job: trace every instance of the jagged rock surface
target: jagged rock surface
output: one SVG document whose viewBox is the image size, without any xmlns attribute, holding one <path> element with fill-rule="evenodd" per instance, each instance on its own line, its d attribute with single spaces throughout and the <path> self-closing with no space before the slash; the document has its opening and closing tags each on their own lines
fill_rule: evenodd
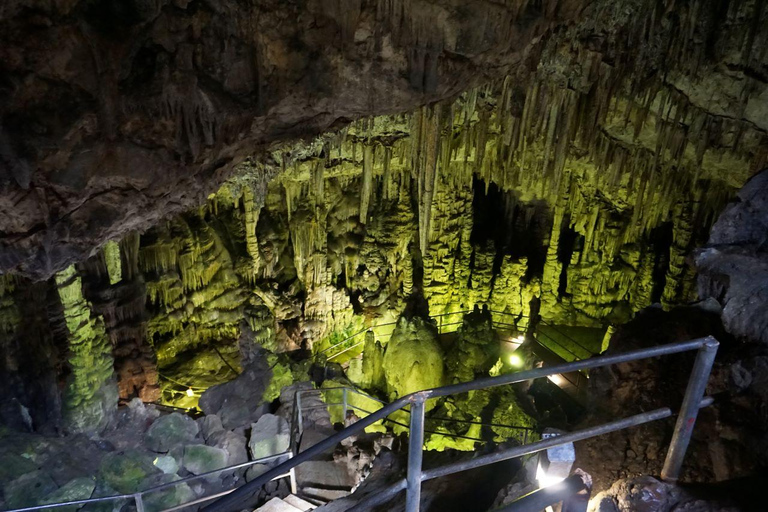
<svg viewBox="0 0 768 512">
<path fill-rule="evenodd" d="M 768 344 L 768 316 L 765 306 L 768 301 L 768 171 L 764 171 L 751 179 L 738 193 L 736 198 L 720 216 L 711 231 L 708 244 L 696 253 L 695 259 L 698 275 L 699 295 L 714 298 L 721 304 L 723 322 L 730 333 L 749 341 Z"/>
<path fill-rule="evenodd" d="M 237 2 L 133 1 L 119 3 L 75 1 L 49 4 L 16 0 L 0 9 L 0 64 L 4 80 L 1 90 L 0 173 L 0 270 L 15 269 L 33 277 L 46 277 L 85 256 L 108 239 L 153 225 L 171 213 L 195 206 L 237 166 L 275 142 L 316 134 L 363 115 L 401 112 L 451 95 L 507 70 L 524 59 L 529 44 L 550 27 L 575 17 L 582 2 L 567 0 L 541 3 L 441 0 L 363 2 L 356 0 L 293 2 L 270 0 L 244 5 Z M 265 180 L 275 171 L 269 165 L 260 172 Z"/>
</svg>

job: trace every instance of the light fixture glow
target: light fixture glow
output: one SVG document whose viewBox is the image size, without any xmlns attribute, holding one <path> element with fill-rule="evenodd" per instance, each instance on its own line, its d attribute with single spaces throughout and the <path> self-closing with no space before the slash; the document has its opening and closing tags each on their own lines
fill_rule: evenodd
<svg viewBox="0 0 768 512">
<path fill-rule="evenodd" d="M 564 378 L 560 375 L 559 374 L 555 374 L 547 377 L 551 382 L 560 387 L 562 387 L 566 382 Z"/>
<path fill-rule="evenodd" d="M 194 396 L 194 392 L 191 387 L 186 390 L 186 394 L 188 397 L 192 397 Z"/>
<path fill-rule="evenodd" d="M 561 482 L 566 479 L 563 477 L 548 475 L 540 460 L 537 466 L 536 478 L 541 488 L 547 487 Z"/>
<path fill-rule="evenodd" d="M 518 367 L 522 366 L 523 362 L 523 360 L 519 355 L 512 353 L 509 357 L 509 362 L 511 366 Z"/>
</svg>

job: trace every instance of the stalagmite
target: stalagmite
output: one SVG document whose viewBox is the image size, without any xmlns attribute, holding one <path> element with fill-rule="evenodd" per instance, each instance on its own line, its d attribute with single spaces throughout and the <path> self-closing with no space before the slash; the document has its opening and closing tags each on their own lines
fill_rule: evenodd
<svg viewBox="0 0 768 512">
<path fill-rule="evenodd" d="M 64 413 L 67 429 L 72 432 L 93 432 L 104 426 L 109 411 L 116 406 L 116 389 L 113 380 L 113 370 L 112 347 L 104 328 L 103 320 L 91 312 L 90 304 L 84 299 L 81 280 L 74 265 L 56 275 L 55 279 L 58 289 L 58 294 L 62 305 L 65 325 L 68 333 L 70 355 L 68 361 L 71 372 L 64 395 Z"/>
</svg>

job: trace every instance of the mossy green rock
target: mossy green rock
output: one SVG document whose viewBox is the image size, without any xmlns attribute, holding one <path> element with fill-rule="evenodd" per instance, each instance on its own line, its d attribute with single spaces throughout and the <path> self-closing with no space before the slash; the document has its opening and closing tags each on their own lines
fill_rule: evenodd
<svg viewBox="0 0 768 512">
<path fill-rule="evenodd" d="M 447 355 L 446 366 L 448 370 L 450 380 L 455 383 L 472 381 L 477 374 L 487 374 L 499 357 L 499 342 L 498 335 L 492 324 L 490 314 L 478 310 L 465 315 L 462 326 L 457 333 L 456 340 L 452 349 Z"/>
<path fill-rule="evenodd" d="M 227 466 L 228 454 L 226 450 L 210 446 L 202 445 L 187 445 L 184 449 L 183 467 L 191 473 L 197 475 L 216 470 Z"/>
<path fill-rule="evenodd" d="M 38 465 L 31 460 L 18 454 L 10 453 L 0 453 L 0 481 L 6 481 L 15 477 L 29 473 L 30 473 L 38 469 Z"/>
<path fill-rule="evenodd" d="M 160 470 L 153 466 L 151 457 L 141 452 L 133 451 L 127 451 L 123 452 L 118 452 L 108 453 L 102 460 L 99 471 L 99 475 L 104 482 L 111 487 L 121 493 L 128 493 L 135 492 L 143 481 L 149 476 L 155 474 L 160 473 Z"/>
<path fill-rule="evenodd" d="M 390 397 L 393 398 L 414 392 L 440 386 L 443 382 L 443 352 L 436 338 L 436 333 L 431 329 L 419 318 L 408 320 L 402 317 L 398 322 L 392 337 L 387 346 L 383 362 L 383 368 Z"/>
<path fill-rule="evenodd" d="M 80 477 L 70 481 L 55 491 L 49 494 L 42 502 L 46 504 L 58 503 L 81 500 L 87 499 L 91 497 L 96 486 L 95 480 L 90 477 Z M 52 512 L 74 512 L 83 506 L 81 505 L 73 505 L 68 507 L 60 507 L 45 510 Z"/>
<path fill-rule="evenodd" d="M 173 413 L 168 415 L 159 417 L 150 427 L 145 435 L 145 443 L 152 450 L 156 452 L 163 453 L 167 452 L 176 445 L 189 443 L 194 440 L 198 433 L 199 428 L 196 422 L 188 416 L 177 413 Z"/>
<path fill-rule="evenodd" d="M 158 512 L 179 505 L 189 502 L 197 498 L 191 488 L 185 482 L 162 490 L 143 494 L 145 512 Z M 146 490 L 181 479 L 177 474 L 165 474 L 148 477 L 141 485 L 141 489 Z"/>
<path fill-rule="evenodd" d="M 10 509 L 20 508 L 37 505 L 43 502 L 44 498 L 57 489 L 57 485 L 47 473 L 43 471 L 36 471 L 21 476 L 4 486 L 3 491 L 6 504 Z"/>
</svg>

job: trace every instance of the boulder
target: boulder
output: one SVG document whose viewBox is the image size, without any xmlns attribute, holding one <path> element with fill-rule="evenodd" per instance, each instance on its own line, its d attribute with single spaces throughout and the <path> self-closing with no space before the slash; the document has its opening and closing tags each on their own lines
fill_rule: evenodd
<svg viewBox="0 0 768 512">
<path fill-rule="evenodd" d="M 159 456 L 154 459 L 153 464 L 165 474 L 176 474 L 179 468 L 179 464 L 175 457 L 168 455 L 162 455 L 164 456 Z"/>
<path fill-rule="evenodd" d="M 287 451 L 290 445 L 290 426 L 286 420 L 278 416 L 270 414 L 265 414 L 257 422 L 252 425 L 249 447 L 253 461 L 262 458 Z"/>
<path fill-rule="evenodd" d="M 49 494 L 43 501 L 43 503 L 57 503 L 87 499 L 91 497 L 95 489 L 96 485 L 95 480 L 90 477 L 82 477 L 71 480 L 55 491 Z M 53 509 L 57 512 L 74 512 L 80 508 L 79 506 L 72 506 Z"/>
<path fill-rule="evenodd" d="M 213 434 L 224 430 L 221 418 L 214 414 L 203 416 L 196 420 L 201 434 L 204 440 L 207 442 L 210 436 Z"/>
<path fill-rule="evenodd" d="M 163 510 L 186 503 L 195 499 L 196 495 L 187 483 L 182 483 L 154 492 L 147 493 L 143 495 L 145 510 L 152 511 L 158 511 Z M 141 484 L 141 489 L 146 490 L 181 479 L 177 474 L 163 474 L 149 477 Z"/>
<path fill-rule="evenodd" d="M 198 475 L 219 469 L 227 466 L 229 454 L 224 449 L 203 445 L 189 445 L 184 448 L 183 468 L 193 474 Z"/>
<path fill-rule="evenodd" d="M 268 465 L 264 464 L 255 464 L 250 466 L 246 472 L 245 477 L 246 482 L 250 482 L 264 473 L 270 469 Z"/>
<path fill-rule="evenodd" d="M 244 426 L 256 420 L 265 411 L 263 407 L 263 396 L 270 383 L 272 372 L 266 359 L 266 351 L 260 350 L 258 356 L 253 356 L 239 376 L 231 381 L 213 386 L 204 392 L 200 398 L 199 405 L 206 415 L 218 415 L 224 428 L 230 430 Z"/>
<path fill-rule="evenodd" d="M 11 509 L 33 506 L 42 503 L 45 497 L 56 491 L 58 487 L 51 477 L 45 471 L 39 470 L 21 476 L 3 487 L 3 491 L 6 505 Z"/>
<path fill-rule="evenodd" d="M 245 436 L 234 432 L 221 430 L 216 432 L 207 438 L 207 444 L 224 450 L 228 453 L 228 459 L 227 466 L 248 462 L 247 440 Z"/>
<path fill-rule="evenodd" d="M 130 501 L 134 500 L 120 499 L 122 500 L 113 500 L 86 504 L 83 508 L 80 509 L 80 512 L 121 512 L 122 508 Z M 106 497 L 116 495 L 120 493 L 106 484 L 106 483 L 97 479 L 96 485 L 91 497 Z"/>
<path fill-rule="evenodd" d="M 162 453 L 166 453 L 175 445 L 188 443 L 194 440 L 199 431 L 198 424 L 188 416 L 177 413 L 174 413 L 161 417 L 154 421 L 146 433 L 144 437 L 145 442 L 148 448 L 156 452 Z"/>
<path fill-rule="evenodd" d="M 127 450 L 123 452 L 114 452 L 106 454 L 100 464 L 99 475 L 103 481 L 112 488 L 121 493 L 132 493 L 139 489 L 141 483 L 149 476 L 162 472 L 153 465 L 151 456 L 135 450 Z"/>
</svg>

